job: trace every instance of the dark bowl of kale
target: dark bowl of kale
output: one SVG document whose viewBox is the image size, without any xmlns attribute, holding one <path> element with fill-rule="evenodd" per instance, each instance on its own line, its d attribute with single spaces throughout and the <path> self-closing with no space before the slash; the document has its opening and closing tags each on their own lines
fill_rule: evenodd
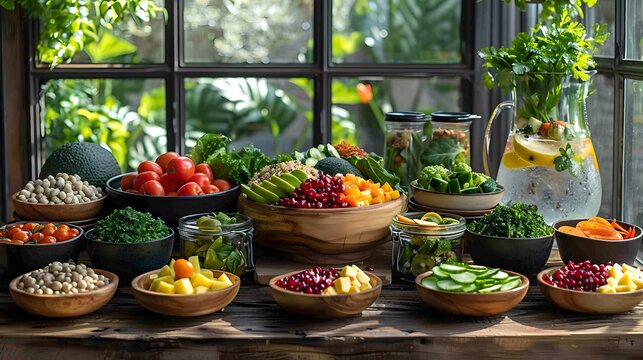
<svg viewBox="0 0 643 360">
<path fill-rule="evenodd" d="M 149 213 L 142 213 L 129 208 L 114 211 L 114 212 L 98 222 L 95 227 L 85 233 L 87 251 L 91 262 L 94 267 L 110 271 L 118 275 L 121 280 L 120 284 L 129 284 L 133 278 L 143 273 L 161 268 L 170 261 L 174 242 L 174 231 L 165 225 L 163 221 L 157 218 L 153 218 Z"/>
<path fill-rule="evenodd" d="M 537 206 L 516 203 L 510 206 L 499 205 L 492 212 L 487 214 L 480 219 L 469 224 L 466 231 L 467 247 L 475 264 L 505 269 L 527 275 L 539 272 L 546 264 L 550 255 L 554 239 L 554 229 L 545 223 L 541 214 L 537 213 Z"/>
</svg>

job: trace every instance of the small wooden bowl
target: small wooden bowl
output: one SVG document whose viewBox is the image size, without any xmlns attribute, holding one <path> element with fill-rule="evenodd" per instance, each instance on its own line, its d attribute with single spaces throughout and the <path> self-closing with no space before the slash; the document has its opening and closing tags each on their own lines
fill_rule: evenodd
<svg viewBox="0 0 643 360">
<path fill-rule="evenodd" d="M 417 185 L 417 180 L 413 180 L 410 185 L 410 191 L 413 198 L 416 203 L 423 206 L 443 209 L 447 211 L 479 211 L 484 212 L 495 207 L 502 199 L 504 192 L 504 188 L 498 184 L 498 191 L 490 193 L 458 194 L 446 193 L 429 190 L 422 188 Z"/>
<path fill-rule="evenodd" d="M 11 281 L 9 286 L 11 295 L 15 303 L 24 310 L 33 314 L 47 317 L 60 318 L 73 317 L 80 316 L 94 312 L 104 306 L 114 295 L 117 289 L 119 280 L 115 274 L 104 270 L 94 269 L 95 273 L 103 275 L 110 279 L 110 283 L 105 287 L 89 292 L 70 295 L 47 295 L 31 294 L 17 288 L 17 284 L 21 276 L 15 278 Z"/>
<path fill-rule="evenodd" d="M 390 240 L 389 226 L 394 216 L 405 210 L 407 205 L 406 196 L 382 204 L 356 208 L 322 209 L 301 209 L 262 204 L 252 201 L 241 195 L 239 199 L 239 212 L 252 218 L 255 232 L 253 240 L 262 245 L 282 253 L 290 259 L 301 262 L 315 264 L 337 264 L 354 263 L 368 258 L 374 251 L 377 246 Z"/>
<path fill-rule="evenodd" d="M 160 293 L 148 290 L 151 283 L 150 275 L 158 273 L 158 269 L 140 275 L 133 279 L 131 283 L 134 295 L 139 304 L 151 311 L 159 314 L 180 317 L 192 317 L 206 315 L 219 311 L 233 301 L 237 294 L 240 288 L 240 278 L 232 273 L 218 270 L 212 270 L 215 276 L 219 276 L 224 272 L 233 283 L 233 285 L 227 288 L 200 294 L 183 295 L 179 294 L 168 294 Z"/>
<path fill-rule="evenodd" d="M 553 286 L 544 282 L 542 277 L 549 276 L 561 267 L 553 267 L 544 270 L 539 273 L 537 277 L 539 287 L 543 295 L 553 304 L 564 309 L 576 312 L 594 314 L 616 314 L 625 312 L 634 308 L 643 300 L 643 290 L 639 290 L 630 292 L 606 294 L 605 293 L 576 291 Z"/>
<path fill-rule="evenodd" d="M 454 315 L 483 317 L 481 316 L 494 316 L 509 311 L 522 301 L 528 290 L 529 286 L 529 282 L 528 278 L 520 274 L 505 270 L 501 270 L 513 276 L 517 275 L 521 277 L 522 283 L 520 287 L 507 291 L 486 294 L 449 292 L 438 290 L 432 290 L 420 284 L 423 278 L 433 275 L 431 271 L 418 275 L 415 281 L 417 290 L 425 304 L 437 310 Z"/>
<path fill-rule="evenodd" d="M 269 284 L 273 298 L 286 312 L 317 318 L 340 318 L 358 315 L 374 303 L 380 295 L 382 287 L 382 280 L 375 275 L 369 272 L 365 272 L 371 280 L 372 288 L 358 293 L 331 295 L 317 295 L 300 293 L 287 290 L 279 287 L 275 284 L 279 279 L 293 275 L 302 271 L 301 270 L 274 277 L 270 280 Z"/>
<path fill-rule="evenodd" d="M 17 199 L 19 193 L 15 193 L 11 199 L 16 213 L 22 218 L 32 220 L 61 221 L 77 221 L 97 217 L 102 211 L 108 195 L 105 195 L 99 199 L 84 203 L 74 204 L 36 204 L 23 201 Z"/>
</svg>

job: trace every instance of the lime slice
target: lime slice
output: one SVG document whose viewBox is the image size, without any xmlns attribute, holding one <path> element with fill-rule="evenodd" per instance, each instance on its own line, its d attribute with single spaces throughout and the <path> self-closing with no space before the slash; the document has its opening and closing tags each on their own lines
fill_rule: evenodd
<svg viewBox="0 0 643 360">
<path fill-rule="evenodd" d="M 560 148 L 564 148 L 564 143 L 559 141 L 537 138 L 533 135 L 515 134 L 513 137 L 513 145 L 515 153 L 521 157 L 522 159 L 535 165 L 549 167 L 554 166 L 554 159 L 560 155 Z"/>
</svg>

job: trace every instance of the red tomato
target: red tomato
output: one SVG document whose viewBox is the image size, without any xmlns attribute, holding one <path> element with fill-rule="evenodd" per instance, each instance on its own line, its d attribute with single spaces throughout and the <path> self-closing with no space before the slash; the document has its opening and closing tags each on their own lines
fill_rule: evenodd
<svg viewBox="0 0 643 360">
<path fill-rule="evenodd" d="M 213 185 L 209 185 L 203 188 L 202 188 L 205 194 L 209 194 L 219 192 L 220 190 L 219 188 Z"/>
<path fill-rule="evenodd" d="M 63 229 L 59 228 L 54 232 L 53 237 L 58 241 L 64 241 L 70 239 L 71 237 L 68 229 Z"/>
<path fill-rule="evenodd" d="M 140 192 L 142 190 L 140 190 L 143 184 L 151 180 L 155 180 L 159 182 L 160 178 L 159 174 L 153 171 L 147 171 L 137 175 L 133 183 L 133 189 L 136 190 Z"/>
<path fill-rule="evenodd" d="M 132 188 L 133 188 L 133 184 L 135 177 L 136 179 L 137 174 L 127 174 L 121 178 L 120 186 L 123 191 L 126 191 Z"/>
<path fill-rule="evenodd" d="M 161 166 L 163 172 L 167 172 L 167 166 L 170 161 L 175 158 L 181 156 L 177 153 L 173 152 L 167 152 L 157 157 L 155 161 L 157 164 Z"/>
<path fill-rule="evenodd" d="M 166 173 L 161 176 L 159 181 L 163 188 L 166 194 L 172 192 L 176 192 L 181 185 L 181 183 L 173 181 L 169 179 L 169 175 Z"/>
<path fill-rule="evenodd" d="M 75 237 L 79 235 L 79 230 L 75 228 L 70 228 L 70 232 L 72 235 L 72 237 Z"/>
<path fill-rule="evenodd" d="M 37 242 L 41 240 L 46 236 L 41 233 L 34 233 L 30 236 L 29 240 L 35 242 Z"/>
<path fill-rule="evenodd" d="M 62 224 L 58 226 L 58 229 L 70 230 L 70 227 L 69 226 L 65 224 Z"/>
<path fill-rule="evenodd" d="M 165 196 L 165 191 L 163 187 L 159 181 L 153 180 L 151 180 L 145 183 L 144 183 L 140 190 L 143 194 L 147 195 L 158 196 Z"/>
<path fill-rule="evenodd" d="M 181 182 L 186 182 L 194 175 L 195 171 L 195 167 L 194 162 L 190 159 L 186 157 L 178 157 L 173 159 L 168 163 L 167 170 L 170 180 Z"/>
<path fill-rule="evenodd" d="M 221 179 L 217 179 L 213 181 L 212 180 L 212 185 L 213 185 L 220 189 L 220 191 L 226 191 L 232 188 L 231 184 L 227 180 Z"/>
<path fill-rule="evenodd" d="M 41 233 L 45 236 L 52 236 L 56 229 L 54 226 L 46 226 L 39 232 Z"/>
<path fill-rule="evenodd" d="M 139 164 L 137 170 L 139 174 L 148 171 L 153 171 L 157 173 L 160 177 L 163 173 L 163 171 L 162 167 L 158 164 L 154 162 L 150 161 L 144 161 Z"/>
<path fill-rule="evenodd" d="M 23 231 L 32 231 L 38 224 L 31 222 L 21 225 L 23 226 L 21 227 Z"/>
<path fill-rule="evenodd" d="M 210 180 L 206 174 L 200 173 L 196 173 L 187 181 L 196 183 L 202 188 L 203 188 L 209 185 L 210 185 Z"/>
<path fill-rule="evenodd" d="M 40 244 L 50 244 L 58 242 L 58 241 L 55 237 L 51 236 L 45 236 L 45 237 L 38 241 L 37 243 Z"/>
<path fill-rule="evenodd" d="M 177 192 L 177 196 L 192 196 L 199 195 L 203 194 L 203 190 L 201 188 L 197 183 L 193 182 L 189 182 L 181 186 Z"/>
<path fill-rule="evenodd" d="M 30 235 L 29 233 L 25 231 L 19 230 L 12 235 L 11 239 L 15 241 L 15 240 L 24 242 L 30 239 Z"/>
<path fill-rule="evenodd" d="M 5 235 L 7 238 L 12 239 L 14 235 L 15 234 L 20 231 L 21 231 L 21 228 L 16 226 L 11 226 L 13 227 L 8 228 L 8 230 Z"/>
<path fill-rule="evenodd" d="M 195 173 L 201 173 L 207 175 L 210 182 L 214 181 L 214 177 L 213 172 L 209 164 L 205 163 L 201 163 L 196 166 Z"/>
</svg>

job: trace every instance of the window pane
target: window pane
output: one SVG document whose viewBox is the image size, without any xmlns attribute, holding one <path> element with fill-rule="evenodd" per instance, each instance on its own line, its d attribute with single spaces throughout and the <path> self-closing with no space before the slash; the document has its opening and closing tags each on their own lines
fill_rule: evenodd
<svg viewBox="0 0 643 360">
<path fill-rule="evenodd" d="M 459 0 L 334 0 L 332 4 L 333 17 L 332 22 L 332 60 L 336 63 L 458 63 L 462 60 L 461 47 L 461 14 L 463 1 Z"/>
<path fill-rule="evenodd" d="M 455 111 L 461 111 L 461 80 L 457 78 L 433 77 L 419 79 L 397 78 L 336 78 L 332 84 L 332 143 L 345 140 L 358 145 L 368 151 L 383 154 L 384 146 L 384 113 L 392 111 L 420 111 L 428 114 L 436 110 Z"/>
<path fill-rule="evenodd" d="M 643 60 L 643 3 L 639 0 L 627 0 L 626 21 L 625 57 L 626 59 Z"/>
<path fill-rule="evenodd" d="M 643 191 L 643 177 L 639 174 L 643 173 L 643 81 L 625 79 L 625 87 L 624 132 L 625 136 L 624 143 L 625 152 L 624 165 L 624 192 L 623 196 L 624 208 L 624 219 L 629 222 L 637 224 L 643 223 L 643 196 L 639 196 Z"/>
<path fill-rule="evenodd" d="M 596 53 L 596 56 L 612 58 L 614 57 L 615 21 L 615 0 L 603 0 L 597 2 L 593 7 L 588 9 L 585 13 L 585 23 L 591 35 L 593 35 L 591 28 L 595 23 L 603 23 L 607 24 L 607 31 L 611 34 L 604 45 L 600 47 Z"/>
<path fill-rule="evenodd" d="M 204 133 L 221 133 L 231 137 L 233 141 L 232 146 L 238 148 L 251 144 L 270 155 L 308 148 L 312 145 L 312 103 L 313 81 L 305 78 L 283 79 L 248 78 L 194 78 L 185 80 L 186 148 L 191 149 L 199 137 Z"/>
<path fill-rule="evenodd" d="M 83 141 L 97 143 L 109 147 L 124 170 L 135 168 L 143 160 L 155 159 L 159 154 L 166 151 L 167 144 L 166 129 L 165 88 L 163 80 L 153 79 L 60 79 L 47 81 L 43 86 L 41 103 L 44 107 L 41 113 L 42 137 L 41 141 L 44 157 L 67 142 Z"/>
<path fill-rule="evenodd" d="M 184 31 L 183 38 L 185 58 L 185 63 L 201 63 L 206 62 L 223 63 L 312 63 L 313 25 L 313 0 L 292 0 L 270 1 L 244 0 L 184 0 Z"/>
<path fill-rule="evenodd" d="M 599 164 L 602 184 L 602 203 L 599 211 L 599 215 L 607 218 L 612 217 L 613 161 L 614 109 L 614 99 L 613 76 L 608 74 L 598 74 L 593 79 L 593 83 L 592 88 L 601 91 L 596 91 L 589 97 L 587 101 L 589 121 L 592 142 L 595 148 Z"/>
</svg>

